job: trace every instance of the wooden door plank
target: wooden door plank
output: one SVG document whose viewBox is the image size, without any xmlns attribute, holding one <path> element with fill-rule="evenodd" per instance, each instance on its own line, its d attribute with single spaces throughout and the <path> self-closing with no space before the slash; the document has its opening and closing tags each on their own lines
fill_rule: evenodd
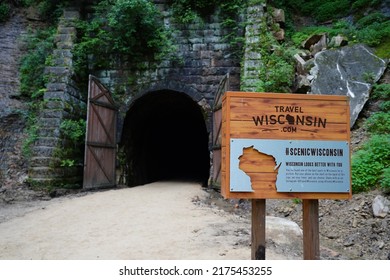
<svg viewBox="0 0 390 280">
<path fill-rule="evenodd" d="M 113 100 L 109 91 L 97 78 L 90 76 L 89 81 L 87 117 L 87 125 L 85 149 L 84 178 L 83 188 L 101 188 L 112 187 L 116 185 L 115 163 L 116 155 L 116 126 L 117 108 Z"/>
</svg>

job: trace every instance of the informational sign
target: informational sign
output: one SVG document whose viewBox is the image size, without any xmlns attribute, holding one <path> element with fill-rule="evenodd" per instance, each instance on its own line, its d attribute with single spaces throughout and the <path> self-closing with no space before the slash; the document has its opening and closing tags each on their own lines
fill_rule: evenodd
<svg viewBox="0 0 390 280">
<path fill-rule="evenodd" d="M 322 198 L 341 199 L 348 199 L 351 195 L 350 162 L 350 144 L 349 109 L 348 98 L 344 96 L 328 96 L 293 94 L 226 92 L 223 102 L 223 136 L 222 147 L 223 160 L 222 165 L 222 194 L 227 198 L 287 198 L 318 199 Z"/>
</svg>

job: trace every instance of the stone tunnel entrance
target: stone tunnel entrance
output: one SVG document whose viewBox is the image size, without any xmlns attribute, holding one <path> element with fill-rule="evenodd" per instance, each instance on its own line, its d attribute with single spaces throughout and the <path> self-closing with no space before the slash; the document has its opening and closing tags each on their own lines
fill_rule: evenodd
<svg viewBox="0 0 390 280">
<path fill-rule="evenodd" d="M 208 147 L 209 139 L 204 116 L 200 107 L 191 97 L 183 93 L 170 90 L 163 90 L 150 92 L 135 100 L 130 107 L 124 120 L 122 137 L 120 143 L 120 149 L 123 153 L 121 160 L 125 169 L 126 185 L 133 186 L 164 180 L 179 180 L 197 182 L 206 185 L 209 177 L 210 161 L 210 155 Z"/>
</svg>

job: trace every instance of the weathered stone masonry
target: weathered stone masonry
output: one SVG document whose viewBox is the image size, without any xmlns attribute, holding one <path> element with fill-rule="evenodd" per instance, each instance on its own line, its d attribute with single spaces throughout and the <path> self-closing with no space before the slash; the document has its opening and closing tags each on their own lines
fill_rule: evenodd
<svg viewBox="0 0 390 280">
<path fill-rule="evenodd" d="M 72 79 L 73 74 L 72 63 L 72 53 L 73 41 L 76 34 L 76 30 L 72 23 L 79 17 L 78 11 L 65 10 L 58 26 L 56 38 L 56 48 L 53 53 L 53 66 L 46 67 L 46 74 L 49 78 L 44 96 L 43 109 L 38 118 L 38 124 L 37 139 L 34 144 L 32 150 L 32 154 L 29 165 L 29 179 L 32 184 L 38 186 L 71 184 L 80 181 L 82 173 L 80 166 L 70 167 L 61 167 L 60 159 L 55 151 L 63 149 L 64 141 L 59 127 L 64 119 L 76 119 L 80 118 L 82 112 L 81 108 L 85 102 L 81 99 L 80 94 Z"/>
<path fill-rule="evenodd" d="M 27 110 L 25 104 L 18 99 L 20 90 L 20 85 L 18 71 L 20 58 L 23 56 L 23 47 L 20 38 L 26 32 L 28 21 L 22 13 L 17 12 L 8 21 L 0 24 L 0 115 L 0 187 L 8 188 L 14 186 L 20 186 L 27 177 L 26 170 L 26 161 L 22 154 L 22 150 L 23 140 L 26 136 L 24 132 L 25 124 L 23 113 Z"/>
<path fill-rule="evenodd" d="M 169 5 L 168 1 L 154 1 L 163 14 L 164 23 L 172 32 L 176 50 L 174 59 L 167 59 L 158 64 L 146 62 L 139 64 L 133 64 L 129 63 L 101 71 L 90 73 L 95 76 L 113 92 L 120 107 L 118 130 L 119 138 L 122 132 L 124 120 L 133 102 L 146 94 L 157 92 L 167 91 L 188 96 L 202 108 L 207 130 L 211 135 L 211 108 L 213 104 L 214 96 L 220 82 L 228 72 L 230 76 L 230 90 L 240 90 L 241 58 L 235 55 L 235 51 L 229 43 L 224 40 L 225 36 L 231 31 L 223 28 L 218 12 L 207 19 L 199 22 L 185 25 L 176 23 Z M 39 129 L 39 137 L 33 149 L 33 156 L 30 163 L 29 176 L 31 181 L 53 184 L 64 179 L 76 180 L 80 174 L 82 168 L 67 169 L 58 167 L 58 160 L 55 156 L 55 150 L 61 146 L 61 138 L 59 126 L 63 119 L 67 118 L 79 111 L 80 99 L 77 90 L 73 85 L 72 78 L 72 58 L 71 51 L 75 29 L 71 27 L 72 19 L 79 15 L 66 10 L 58 28 L 58 36 L 57 49 L 54 54 L 56 58 L 56 65 L 47 69 L 53 78 L 47 86 L 47 91 L 44 97 L 46 104 L 45 108 L 40 117 L 43 126 Z M 262 16 L 263 5 L 259 7 L 259 14 L 255 16 L 252 9 L 252 17 Z M 256 57 L 256 65 L 260 58 Z"/>
<path fill-rule="evenodd" d="M 200 21 L 185 25 L 177 24 L 170 9 L 169 1 L 155 1 L 162 12 L 165 26 L 172 30 L 176 52 L 174 59 L 165 60 L 157 65 L 146 62 L 137 65 L 131 64 L 120 68 L 101 71 L 94 73 L 98 78 L 114 92 L 123 92 L 124 96 L 119 96 L 123 101 L 121 110 L 125 112 L 127 107 L 131 104 L 133 98 L 148 92 L 164 89 L 168 89 L 182 92 L 190 96 L 196 101 L 206 100 L 208 103 L 212 103 L 215 91 L 220 81 L 226 74 L 230 72 L 232 89 L 239 90 L 240 68 L 240 58 L 234 56 L 232 46 L 223 39 L 230 31 L 223 28 L 218 15 L 211 15 L 208 21 Z"/>
</svg>

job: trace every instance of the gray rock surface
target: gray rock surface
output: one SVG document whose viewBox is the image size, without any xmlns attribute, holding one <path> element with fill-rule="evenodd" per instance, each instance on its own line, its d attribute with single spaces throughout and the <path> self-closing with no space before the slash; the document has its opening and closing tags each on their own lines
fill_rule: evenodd
<svg viewBox="0 0 390 280">
<path fill-rule="evenodd" d="M 390 201 L 384 197 L 380 195 L 379 195 L 375 197 L 372 204 L 373 214 L 375 217 L 379 217 L 383 218 L 387 215 L 389 211 Z"/>
<path fill-rule="evenodd" d="M 361 44 L 351 46 L 347 46 L 336 50 L 325 50 L 320 52 L 315 55 L 314 66 L 310 72 L 314 77 L 312 81 L 311 94 L 336 95 L 345 95 L 350 97 L 350 103 L 351 115 L 350 119 L 352 127 L 359 115 L 369 97 L 370 92 L 373 84 L 378 81 L 383 74 L 386 68 L 388 62 L 378 57 L 367 47 Z"/>
<path fill-rule="evenodd" d="M 18 100 L 20 93 L 20 84 L 18 71 L 20 60 L 23 54 L 22 42 L 20 38 L 26 33 L 27 27 L 27 22 L 21 13 L 15 13 L 8 21 L 0 24 L 0 120 L 0 187 L 7 187 L 13 185 L 20 185 L 26 176 L 26 165 L 21 150 L 23 139 L 27 136 L 23 133 L 25 125 L 25 120 L 22 114 L 26 114 L 27 108 L 26 104 Z"/>
</svg>

